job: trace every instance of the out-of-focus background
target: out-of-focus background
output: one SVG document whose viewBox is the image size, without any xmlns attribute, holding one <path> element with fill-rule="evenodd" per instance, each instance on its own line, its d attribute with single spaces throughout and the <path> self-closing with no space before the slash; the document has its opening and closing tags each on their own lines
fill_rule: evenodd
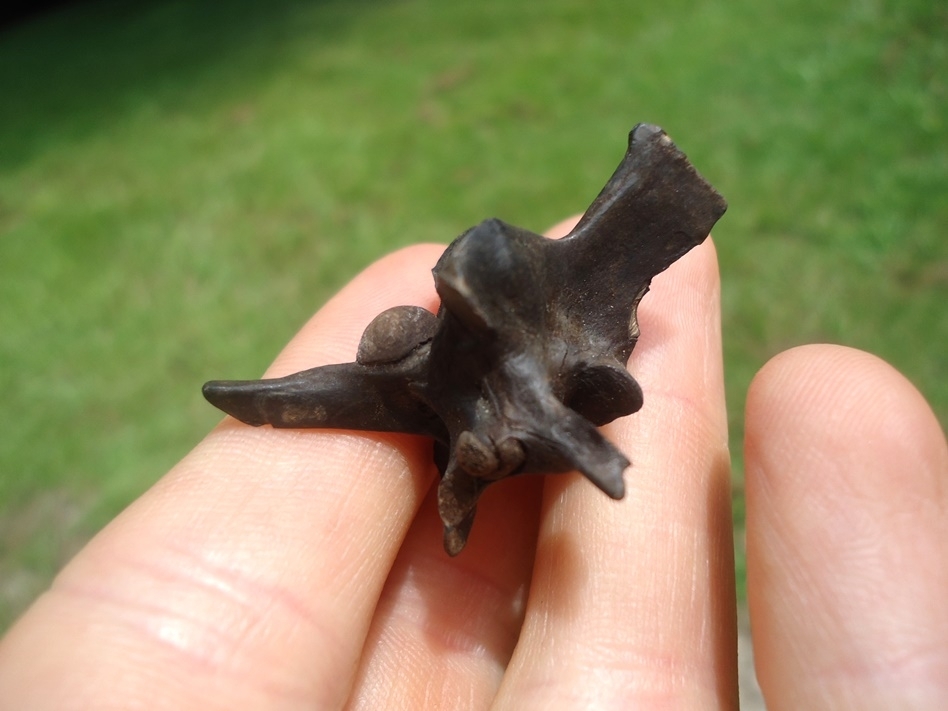
<svg viewBox="0 0 948 711">
<path fill-rule="evenodd" d="M 670 0 L 660 3 L 583 0 L 440 2 L 436 0 L 91 1 L 64 3 L 6 20 L 0 31 L 0 632 L 40 592 L 76 548 L 189 450 L 221 417 L 199 394 L 207 378 L 257 376 L 303 321 L 356 272 L 383 253 L 417 241 L 447 241 L 489 215 L 539 231 L 589 204 L 621 158 L 630 126 L 643 120 L 661 124 L 729 201 L 730 209 L 715 231 L 723 276 L 724 326 L 739 563 L 743 509 L 741 452 L 743 399 L 752 375 L 770 356 L 792 345 L 825 340 L 865 348 L 889 360 L 915 382 L 948 423 L 948 5 L 928 0 Z"/>
</svg>

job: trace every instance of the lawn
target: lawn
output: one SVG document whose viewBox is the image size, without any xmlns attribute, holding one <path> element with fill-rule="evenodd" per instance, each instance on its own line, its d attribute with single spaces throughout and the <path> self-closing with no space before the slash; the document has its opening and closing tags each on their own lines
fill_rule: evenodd
<svg viewBox="0 0 948 711">
<path fill-rule="evenodd" d="M 641 119 L 663 125 L 730 202 L 730 210 L 715 231 L 723 272 L 725 348 L 738 532 L 742 523 L 741 456 L 743 398 L 752 375 L 770 356 L 794 344 L 825 340 L 864 348 L 890 360 L 918 385 L 948 424 L 948 240 L 948 6 L 926 0 L 742 0 L 651 3 L 563 0 L 545 2 L 400 0 L 231 2 L 145 0 L 136 3 L 80 2 L 0 31 L 0 588 L 0 631 L 37 594 L 76 548 L 183 455 L 220 417 L 199 395 L 202 382 L 215 377 L 255 377 L 310 314 L 357 271 L 383 253 L 416 241 L 446 241 L 491 214 L 538 231 L 587 205 L 620 159 L 628 129 Z"/>
</svg>

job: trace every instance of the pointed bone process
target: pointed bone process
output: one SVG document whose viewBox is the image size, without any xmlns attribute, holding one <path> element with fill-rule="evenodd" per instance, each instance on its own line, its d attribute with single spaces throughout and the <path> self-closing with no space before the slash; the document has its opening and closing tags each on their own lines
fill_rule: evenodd
<svg viewBox="0 0 948 711">
<path fill-rule="evenodd" d="M 366 327 L 354 363 L 323 366 L 282 378 L 250 381 L 211 381 L 204 385 L 204 396 L 215 406 L 247 424 L 289 428 L 337 428 L 417 434 L 432 437 L 441 474 L 438 501 L 447 553 L 457 555 L 466 544 L 481 493 L 494 481 L 517 474 L 579 471 L 611 498 L 622 499 L 627 459 L 596 427 L 641 409 L 642 390 L 625 368 L 639 333 L 635 312 L 653 277 L 704 240 L 727 205 L 659 127 L 641 124 L 630 132 L 628 150 L 617 170 L 570 234 L 559 241 L 490 218 L 462 234 L 448 247 L 432 272 L 441 303 L 437 315 L 417 306 L 398 306 L 379 315 Z"/>
</svg>

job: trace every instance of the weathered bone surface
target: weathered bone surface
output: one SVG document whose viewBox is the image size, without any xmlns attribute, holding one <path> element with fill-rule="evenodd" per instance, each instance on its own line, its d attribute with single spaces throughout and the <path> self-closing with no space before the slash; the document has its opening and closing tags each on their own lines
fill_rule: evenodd
<svg viewBox="0 0 948 711">
<path fill-rule="evenodd" d="M 247 424 L 291 428 L 340 428 L 428 435 L 435 440 L 435 458 L 442 473 L 438 494 L 446 552 L 455 556 L 466 544 L 480 494 L 494 481 L 517 474 L 579 471 L 614 500 L 624 497 L 623 473 L 630 461 L 595 428 L 641 408 L 643 393 L 625 366 L 639 334 L 635 312 L 653 277 L 704 240 L 727 205 L 660 128 L 640 123 L 630 134 L 628 150 L 621 164 L 574 230 L 562 240 L 552 240 L 495 219 L 486 220 L 454 240 L 432 271 L 442 303 L 437 315 L 417 306 L 400 306 L 381 313 L 366 327 L 354 363 L 318 367 L 282 378 L 252 381 L 209 381 L 203 395 L 214 405 Z"/>
</svg>

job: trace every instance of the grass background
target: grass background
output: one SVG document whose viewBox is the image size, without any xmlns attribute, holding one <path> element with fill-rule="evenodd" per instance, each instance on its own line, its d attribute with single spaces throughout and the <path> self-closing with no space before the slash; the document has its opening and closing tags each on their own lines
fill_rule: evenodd
<svg viewBox="0 0 948 711">
<path fill-rule="evenodd" d="M 214 377 L 255 377 L 310 314 L 358 270 L 385 252 L 416 241 L 446 241 L 491 214 L 537 231 L 586 206 L 618 163 L 631 124 L 644 120 L 662 124 L 729 201 L 730 210 L 715 231 L 723 271 L 725 347 L 738 531 L 742 522 L 741 459 L 743 397 L 753 373 L 772 355 L 794 344 L 830 340 L 870 350 L 897 365 L 929 397 L 943 423 L 948 422 L 948 242 L 948 6 L 926 0 L 670 0 L 664 3 L 597 1 L 274 0 L 269 3 L 151 0 L 132 3 L 97 0 L 72 5 L 0 30 L 0 608 L 1 631 L 87 538 L 184 454 L 220 417 L 200 396 L 200 384 Z"/>
</svg>

